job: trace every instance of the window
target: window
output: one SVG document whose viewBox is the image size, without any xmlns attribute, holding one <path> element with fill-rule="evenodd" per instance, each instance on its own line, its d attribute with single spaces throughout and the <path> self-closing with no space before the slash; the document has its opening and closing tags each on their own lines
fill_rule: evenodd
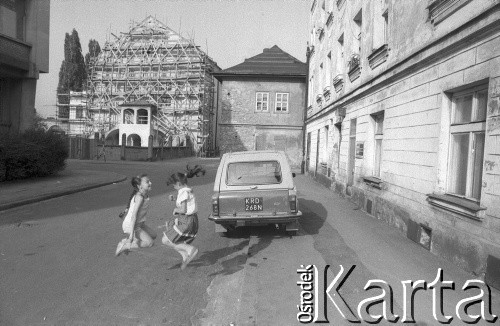
<svg viewBox="0 0 500 326">
<path fill-rule="evenodd" d="M 83 117 L 83 108 L 76 108 L 76 119 L 82 119 Z"/>
<path fill-rule="evenodd" d="M 227 171 L 227 179 L 226 184 L 230 186 L 247 185 L 249 184 L 254 185 L 277 184 L 281 183 L 282 175 L 279 162 L 275 161 L 258 161 L 256 162 L 237 162 L 228 164 Z"/>
<path fill-rule="evenodd" d="M 289 94 L 287 93 L 276 93 L 276 102 L 275 107 L 277 112 L 288 112 L 288 102 Z"/>
<path fill-rule="evenodd" d="M 15 1 L 11 0 L 7 1 L 3 0 L 4 1 L 0 1 L 0 33 L 20 40 L 24 40 L 24 34 L 25 30 L 24 26 L 25 14 L 26 9 L 25 6 L 25 1 Z"/>
<path fill-rule="evenodd" d="M 353 28 L 353 34 L 354 38 L 353 43 L 353 53 L 361 54 L 361 47 L 362 27 L 362 10 L 359 10 L 359 11 L 355 16 L 353 19 L 354 23 Z"/>
<path fill-rule="evenodd" d="M 148 124 L 148 111 L 145 109 L 139 109 L 137 112 L 137 124 Z"/>
<path fill-rule="evenodd" d="M 453 94 L 452 103 L 450 133 L 449 164 L 449 171 L 447 191 L 451 194 L 479 201 L 481 193 L 482 173 L 484 151 L 487 101 L 487 86 L 482 86 L 466 91 Z"/>
<path fill-rule="evenodd" d="M 327 55 L 326 67 L 325 74 L 325 80 L 326 82 L 324 86 L 328 88 L 331 84 L 332 78 L 331 79 L 332 56 L 330 51 Z"/>
<path fill-rule="evenodd" d="M 374 154 L 374 163 L 373 176 L 379 178 L 380 178 L 380 169 L 382 158 L 382 151 L 383 131 L 384 115 L 384 111 L 374 114 L 372 114 L 372 118 L 374 122 L 374 140 L 375 144 L 374 149 L 375 149 Z"/>
<path fill-rule="evenodd" d="M 388 15 L 388 11 L 385 11 L 382 16 L 383 18 L 383 44 L 388 44 L 389 34 L 389 26 Z"/>
<path fill-rule="evenodd" d="M 324 160 L 327 161 L 328 159 L 328 151 L 329 133 L 329 127 L 327 124 L 324 128 L 325 138 L 325 145 L 324 150 L 325 156 Z"/>
<path fill-rule="evenodd" d="M 336 59 L 336 73 L 338 74 L 342 74 L 344 70 L 344 65 L 343 61 L 344 55 L 344 33 L 342 33 L 338 40 L 337 54 Z"/>
<path fill-rule="evenodd" d="M 267 92 L 257 92 L 256 95 L 256 111 L 261 112 L 266 112 L 268 111 L 269 101 L 269 93 Z"/>
<path fill-rule="evenodd" d="M 124 112 L 123 121 L 124 124 L 133 124 L 134 111 L 131 109 L 127 109 L 122 112 Z"/>
</svg>

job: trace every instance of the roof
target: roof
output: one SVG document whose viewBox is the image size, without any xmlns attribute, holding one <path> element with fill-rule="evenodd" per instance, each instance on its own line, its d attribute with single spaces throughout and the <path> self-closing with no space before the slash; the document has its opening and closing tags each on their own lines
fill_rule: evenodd
<svg viewBox="0 0 500 326">
<path fill-rule="evenodd" d="M 216 78 L 220 80 L 224 77 L 229 76 L 272 76 L 295 77 L 305 78 L 307 74 L 307 65 L 284 51 L 275 45 L 273 47 L 264 49 L 262 53 L 247 59 L 244 62 L 232 67 L 213 73 Z"/>
<path fill-rule="evenodd" d="M 238 161 L 258 161 L 271 159 L 282 158 L 287 159 L 283 151 L 269 150 L 262 150 L 260 151 L 250 151 L 232 152 L 224 154 L 229 162 Z"/>
</svg>

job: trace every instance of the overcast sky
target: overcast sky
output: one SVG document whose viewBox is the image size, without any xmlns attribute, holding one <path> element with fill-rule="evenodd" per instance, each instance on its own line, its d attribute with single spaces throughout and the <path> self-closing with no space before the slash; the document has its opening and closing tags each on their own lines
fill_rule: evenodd
<svg viewBox="0 0 500 326">
<path fill-rule="evenodd" d="M 37 84 L 36 109 L 42 116 L 54 116 L 58 74 L 64 54 L 64 41 L 65 33 L 70 33 L 74 27 L 79 34 L 83 55 L 88 52 L 88 43 L 91 38 L 96 39 L 102 47 L 105 41 L 110 38 L 110 31 L 116 35 L 129 30 L 132 22 L 139 22 L 152 15 L 183 36 L 191 39 L 213 58 L 222 69 L 231 67 L 254 55 L 261 53 L 263 49 L 276 45 L 301 61 L 305 62 L 309 5 L 310 1 L 306 0 L 51 0 L 50 31 L 50 65 L 48 74 L 41 74 Z"/>
</svg>

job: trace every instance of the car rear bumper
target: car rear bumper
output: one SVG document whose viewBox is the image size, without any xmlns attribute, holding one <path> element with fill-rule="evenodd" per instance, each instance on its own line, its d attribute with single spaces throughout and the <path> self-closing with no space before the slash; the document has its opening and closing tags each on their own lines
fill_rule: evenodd
<svg viewBox="0 0 500 326">
<path fill-rule="evenodd" d="M 211 215 L 207 218 L 212 221 L 218 224 L 243 224 L 247 225 L 260 224 L 269 224 L 290 223 L 298 220 L 302 216 L 302 212 L 298 211 L 297 213 L 288 215 L 281 215 L 259 216 L 235 216 L 231 215 L 215 216 Z"/>
</svg>

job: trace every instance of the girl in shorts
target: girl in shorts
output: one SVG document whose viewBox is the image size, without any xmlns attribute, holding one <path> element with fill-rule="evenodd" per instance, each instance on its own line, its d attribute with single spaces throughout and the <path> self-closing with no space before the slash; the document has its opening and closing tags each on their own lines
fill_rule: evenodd
<svg viewBox="0 0 500 326">
<path fill-rule="evenodd" d="M 123 220 L 122 225 L 123 232 L 128 235 L 128 236 L 119 243 L 116 250 L 116 256 L 125 251 L 128 250 L 141 247 L 151 247 L 153 244 L 156 237 L 156 232 L 147 226 L 145 223 L 149 207 L 149 194 L 152 184 L 146 173 L 132 178 L 131 183 L 134 190 L 130 200 L 129 208 L 126 215 Z"/>
</svg>

